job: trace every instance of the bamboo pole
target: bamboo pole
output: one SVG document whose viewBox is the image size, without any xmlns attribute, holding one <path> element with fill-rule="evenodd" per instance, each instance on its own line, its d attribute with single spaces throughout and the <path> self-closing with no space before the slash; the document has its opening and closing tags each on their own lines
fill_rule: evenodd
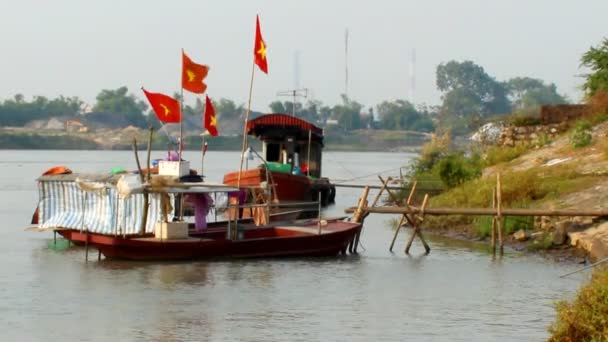
<svg viewBox="0 0 608 342">
<path fill-rule="evenodd" d="M 497 173 L 497 188 L 496 192 L 497 196 L 497 213 L 496 217 L 497 221 L 498 236 L 499 244 L 499 253 L 501 257 L 503 254 L 503 228 L 504 220 L 501 211 L 502 207 L 501 203 L 502 199 L 501 194 L 501 186 L 500 173 Z"/>
<path fill-rule="evenodd" d="M 396 228 L 395 233 L 391 242 L 389 249 L 390 252 L 392 252 L 395 242 L 402 225 L 404 224 L 405 219 L 406 215 L 404 214 L 400 216 L 402 217 L 401 218 Z"/>
<path fill-rule="evenodd" d="M 237 187 L 240 187 L 241 176 L 242 170 L 243 165 L 244 153 L 247 147 L 247 124 L 251 109 L 251 104 L 253 84 L 255 71 L 255 59 L 252 64 L 252 70 L 251 75 L 249 92 L 248 105 L 245 117 L 243 132 L 243 137 L 241 153 L 239 172 L 237 180 Z"/>
<path fill-rule="evenodd" d="M 361 223 L 363 218 L 363 214 L 366 212 L 362 209 L 366 207 L 367 207 L 367 197 L 369 193 L 369 189 L 367 186 L 363 191 L 361 196 L 359 200 L 358 207 L 353 216 L 352 222 Z"/>
<path fill-rule="evenodd" d="M 140 177 L 140 180 L 143 185 L 144 182 L 144 175 L 142 170 L 141 167 L 138 155 L 138 150 L 136 138 L 134 138 L 132 143 L 132 147 L 134 152 L 136 163 Z"/>
<path fill-rule="evenodd" d="M 149 194 L 144 188 L 143 196 L 144 201 L 142 211 L 142 219 L 140 229 L 140 234 L 145 234 L 145 228 L 146 230 L 149 208 Z M 151 149 L 153 133 L 153 127 L 149 127 L 149 132 L 147 146 L 147 151 L 146 168 L 147 166 L 146 182 L 148 183 L 150 182 L 151 172 L 150 167 Z M 143 180 L 143 175 L 139 177 Z"/>
<path fill-rule="evenodd" d="M 380 188 L 380 189 L 373 201 L 371 207 L 375 207 L 377 203 L 385 189 L 388 185 L 388 182 L 393 179 L 390 177 L 388 177 L 385 183 L 381 178 L 382 185 Z"/>
<path fill-rule="evenodd" d="M 403 214 L 397 227 L 390 246 L 388 250 L 392 252 L 393 247 L 399 232 L 404 222 L 404 220 L 408 219 L 408 223 L 410 221 L 407 217 L 407 215 Z M 414 183 L 411 189 L 410 188 L 410 193 L 406 202 L 406 205 L 409 207 L 413 198 L 417 186 L 417 182 L 414 182 Z M 390 193 L 390 190 L 386 190 L 389 191 Z"/>
<path fill-rule="evenodd" d="M 491 232 L 491 242 L 492 252 L 494 256 L 496 253 L 496 217 L 492 215 Z M 492 208 L 495 209 L 496 207 L 496 190 L 497 189 L 493 188 L 492 195 Z"/>
<path fill-rule="evenodd" d="M 427 205 L 428 201 L 428 194 L 425 194 L 421 208 L 420 217 L 413 219 L 414 223 L 412 235 L 410 236 L 409 240 L 405 249 L 405 253 L 408 254 L 414 239 L 417 234 L 424 246 L 427 255 L 430 251 L 430 248 L 426 242 L 420 230 L 419 224 L 423 221 L 424 217 L 425 209 Z"/>
<path fill-rule="evenodd" d="M 515 208 L 501 208 L 501 215 L 506 216 L 596 216 L 594 217 L 608 216 L 608 210 L 601 209 L 595 210 L 583 210 L 563 209 L 559 210 L 551 209 L 537 209 Z M 492 216 L 497 215 L 497 210 L 492 208 L 455 208 L 440 207 L 436 208 L 425 208 L 425 215 L 461 215 L 484 216 Z M 368 207 L 362 209 L 365 211 L 371 213 L 396 214 L 415 214 L 420 213 L 420 208 L 411 206 L 410 208 L 404 207 Z M 344 212 L 349 213 L 354 212 L 355 208 L 347 208 Z"/>
</svg>

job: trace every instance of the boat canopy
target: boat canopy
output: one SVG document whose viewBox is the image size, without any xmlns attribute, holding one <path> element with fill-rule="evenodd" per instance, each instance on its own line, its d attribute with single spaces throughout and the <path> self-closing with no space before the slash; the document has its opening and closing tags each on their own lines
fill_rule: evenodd
<svg viewBox="0 0 608 342">
<path fill-rule="evenodd" d="M 312 134 L 312 139 L 316 141 L 321 142 L 323 138 L 323 130 L 309 122 L 291 115 L 283 114 L 267 114 L 254 119 L 247 121 L 247 130 L 249 135 L 265 138 L 266 137 L 273 138 L 277 135 L 281 136 L 292 135 L 297 139 L 307 140 L 310 131 Z"/>
<path fill-rule="evenodd" d="M 139 174 L 108 175 L 104 174 L 73 174 L 42 176 L 38 178 L 39 202 L 39 211 L 38 228 L 43 229 L 66 228 L 110 235 L 127 235 L 140 233 L 144 202 L 144 192 L 149 193 L 149 207 L 145 230 L 146 234 L 154 232 L 155 223 L 162 220 L 162 197 L 168 203 L 173 203 L 175 194 L 192 194 L 219 193 L 220 196 L 215 196 L 217 202 L 227 203 L 228 194 L 237 191 L 237 187 L 232 187 L 221 184 L 195 183 L 182 183 L 159 176 L 153 176 L 150 185 L 143 186 L 139 181 Z M 171 221 L 174 216 L 173 208 L 168 208 L 166 220 Z"/>
</svg>

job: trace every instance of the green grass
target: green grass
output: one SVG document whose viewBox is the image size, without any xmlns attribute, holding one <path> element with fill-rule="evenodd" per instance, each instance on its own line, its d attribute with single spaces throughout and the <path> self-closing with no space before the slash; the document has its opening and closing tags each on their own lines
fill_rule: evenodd
<svg viewBox="0 0 608 342">
<path fill-rule="evenodd" d="M 521 229 L 528 230 L 532 230 L 534 226 L 534 217 L 530 216 L 524 216 L 522 217 L 505 217 L 504 222 L 504 230 L 503 230 L 506 235 L 509 235 Z M 491 234 L 492 217 L 484 216 L 479 216 L 474 219 L 473 222 L 474 231 L 476 236 L 484 238 L 490 236 Z"/>
<path fill-rule="evenodd" d="M 580 289 L 575 299 L 571 301 L 565 301 L 559 302 L 556 306 L 557 315 L 556 320 L 548 329 L 551 335 L 548 341 L 606 341 L 608 334 L 608 269 L 604 269 L 596 270 L 591 280 Z"/>
<path fill-rule="evenodd" d="M 543 201 L 553 199 L 565 194 L 587 188 L 597 181 L 598 176 L 578 174 L 568 167 L 548 171 L 542 168 L 535 168 L 525 171 L 505 173 L 501 176 L 502 190 L 502 207 L 518 208 L 538 207 Z M 492 194 L 496 184 L 495 176 L 470 181 L 430 199 L 429 207 L 481 208 L 490 208 L 492 204 Z M 474 223 L 474 218 L 470 216 L 448 215 L 444 216 L 429 216 L 425 221 L 425 227 L 448 228 L 452 226 L 467 225 Z M 474 226 L 478 234 L 485 237 L 489 232 L 489 225 L 481 219 L 479 223 Z M 506 229 L 514 229 L 517 225 L 513 222 L 513 228 Z"/>
<path fill-rule="evenodd" d="M 512 147 L 502 146 L 493 146 L 487 149 L 484 154 L 483 161 L 483 166 L 491 166 L 510 161 L 515 159 L 530 150 L 530 146 L 523 144 Z"/>
</svg>

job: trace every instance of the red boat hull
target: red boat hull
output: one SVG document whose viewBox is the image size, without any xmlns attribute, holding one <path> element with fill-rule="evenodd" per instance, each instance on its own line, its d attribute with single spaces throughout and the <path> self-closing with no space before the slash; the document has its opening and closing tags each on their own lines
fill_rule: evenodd
<svg viewBox="0 0 608 342">
<path fill-rule="evenodd" d="M 279 201 L 308 201 L 317 200 L 312 198 L 311 186 L 311 182 L 308 177 L 301 175 L 296 175 L 280 172 L 269 171 L 268 178 L 265 169 L 257 168 L 255 169 L 244 170 L 241 174 L 240 184 L 243 186 L 258 186 L 263 182 L 267 182 L 274 185 L 274 190 Z M 237 186 L 238 182 L 238 176 L 239 172 L 233 172 L 224 175 L 223 183 L 227 185 Z"/>
<path fill-rule="evenodd" d="M 225 238 L 226 230 L 218 229 L 193 236 L 187 239 L 173 240 L 160 240 L 153 237 L 116 237 L 91 233 L 87 234 L 72 230 L 61 230 L 60 234 L 73 241 L 83 242 L 88 240 L 88 244 L 98 248 L 106 258 L 114 258 L 134 260 L 183 260 L 207 258 L 228 257 L 246 258 L 257 257 L 316 256 L 329 256 L 344 252 L 361 229 L 361 224 L 336 221 L 324 226 L 320 235 L 316 223 L 303 226 L 284 226 L 246 230 L 242 239 L 238 240 L 229 240 Z"/>
</svg>

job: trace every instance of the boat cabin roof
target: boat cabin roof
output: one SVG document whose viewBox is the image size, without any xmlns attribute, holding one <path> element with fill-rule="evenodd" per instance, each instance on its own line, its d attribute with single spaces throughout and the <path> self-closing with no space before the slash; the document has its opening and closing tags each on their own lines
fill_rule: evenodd
<svg viewBox="0 0 608 342">
<path fill-rule="evenodd" d="M 288 135 L 294 136 L 295 138 L 300 139 L 307 140 L 309 132 L 311 132 L 313 141 L 322 142 L 323 138 L 323 130 L 320 128 L 305 120 L 286 114 L 267 114 L 254 119 L 247 121 L 247 130 L 248 134 L 263 139 L 281 139 Z"/>
</svg>

